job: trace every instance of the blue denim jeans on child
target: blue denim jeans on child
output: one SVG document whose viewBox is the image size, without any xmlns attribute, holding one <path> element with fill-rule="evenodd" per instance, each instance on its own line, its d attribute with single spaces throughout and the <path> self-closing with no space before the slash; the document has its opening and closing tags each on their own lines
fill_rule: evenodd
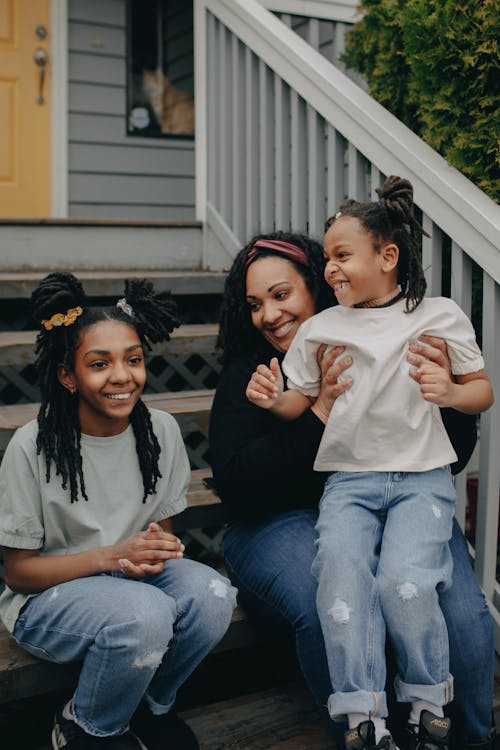
<svg viewBox="0 0 500 750">
<path fill-rule="evenodd" d="M 323 638 L 316 608 L 317 583 L 311 574 L 311 566 L 316 553 L 316 524 L 318 515 L 316 510 L 297 510 L 270 516 L 258 521 L 237 522 L 230 526 L 223 539 L 222 547 L 226 568 L 234 584 L 239 590 L 240 601 L 248 613 L 258 618 L 262 626 L 293 638 L 301 668 L 309 687 L 322 711 L 332 691 Z M 455 519 L 450 547 L 453 555 L 453 579 L 450 588 L 440 591 L 440 603 L 447 622 L 450 645 L 450 670 L 454 677 L 455 699 L 446 709 L 452 719 L 452 731 L 458 740 L 458 747 L 485 740 L 491 728 L 493 696 L 493 676 L 494 656 L 492 620 L 486 600 L 475 578 L 465 539 Z M 340 723 L 330 722 L 340 748 L 344 747 Z"/>
<path fill-rule="evenodd" d="M 317 555 L 311 569 L 318 582 L 317 605 L 323 632 L 333 690 L 328 702 L 331 718 L 342 718 L 350 712 L 387 716 L 385 643 L 387 630 L 395 653 L 398 670 L 395 687 L 397 701 L 406 702 L 423 699 L 441 707 L 453 699 L 453 681 L 449 671 L 448 635 L 444 617 L 439 605 L 438 590 L 451 584 L 452 560 L 449 548 L 455 504 L 455 492 L 450 471 L 447 467 L 419 473 L 379 472 L 337 472 L 328 478 L 321 501 L 317 528 L 319 537 Z"/>
<path fill-rule="evenodd" d="M 15 624 L 14 637 L 29 652 L 43 659 L 61 663 L 84 659 L 73 701 L 75 720 L 90 735 L 105 736 L 126 732 L 129 720 L 144 695 L 154 714 L 166 714 L 174 702 L 177 690 L 203 658 L 221 639 L 229 625 L 236 598 L 236 591 L 227 580 L 205 565 L 184 558 L 168 560 L 162 573 L 136 581 L 118 574 L 106 574 L 77 579 L 52 587 L 28 600 Z"/>
</svg>

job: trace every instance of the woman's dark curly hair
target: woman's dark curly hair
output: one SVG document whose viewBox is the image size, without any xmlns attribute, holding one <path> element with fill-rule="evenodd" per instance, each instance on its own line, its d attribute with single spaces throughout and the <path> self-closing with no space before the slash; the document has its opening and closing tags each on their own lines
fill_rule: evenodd
<svg viewBox="0 0 500 750">
<path fill-rule="evenodd" d="M 103 321 L 114 320 L 130 326 L 137 332 L 144 350 L 152 348 L 150 344 L 168 339 L 170 333 L 179 323 L 176 317 L 177 307 L 169 292 L 154 294 L 153 285 L 148 281 L 140 279 L 126 280 L 124 297 L 134 312 L 132 317 L 118 307 L 90 307 L 79 280 L 71 273 L 52 273 L 44 278 L 31 296 L 32 314 L 39 325 L 57 313 L 64 313 L 79 306 L 84 310 L 72 325 L 63 325 L 47 330 L 42 326 L 36 340 L 36 365 L 42 397 L 38 417 L 37 453 L 43 452 L 46 460 L 46 481 L 50 482 L 51 462 L 55 465 L 56 475 L 61 475 L 63 489 L 69 485 L 71 502 L 78 501 L 78 489 L 87 501 L 81 455 L 81 431 L 78 413 L 78 396 L 70 393 L 59 381 L 58 369 L 61 364 L 69 370 L 73 370 L 76 350 L 86 329 Z M 130 418 L 136 441 L 136 446 L 144 489 L 143 501 L 155 491 L 157 480 L 161 475 L 158 462 L 161 449 L 153 429 L 150 414 L 143 402 L 139 399 L 132 412 Z"/>
<path fill-rule="evenodd" d="M 420 258 L 420 239 L 422 234 L 426 234 L 414 217 L 413 190 L 411 183 L 406 179 L 395 176 L 389 176 L 381 188 L 375 189 L 380 198 L 378 202 L 359 202 L 351 200 L 341 205 L 338 213 L 326 221 L 325 232 L 340 216 L 350 216 L 358 218 L 367 233 L 371 235 L 375 248 L 378 252 L 385 243 L 395 243 L 399 249 L 398 272 L 398 282 L 406 299 L 406 309 L 409 313 L 418 306 L 424 297 L 426 289 L 426 282 Z"/>
<path fill-rule="evenodd" d="M 293 264 L 303 278 L 314 300 L 317 312 L 336 303 L 331 289 L 324 280 L 325 259 L 322 244 L 302 234 L 277 232 L 256 235 L 250 241 L 237 255 L 226 278 L 225 287 L 219 322 L 220 324 L 217 346 L 222 351 L 224 362 L 241 355 L 265 351 L 265 341 L 262 336 L 252 324 L 250 309 L 246 299 L 246 261 L 248 254 L 257 240 L 280 240 L 294 244 L 303 250 L 309 262 L 307 267 L 285 257 L 275 250 L 260 249 L 258 257 L 273 256 L 282 258 Z"/>
</svg>

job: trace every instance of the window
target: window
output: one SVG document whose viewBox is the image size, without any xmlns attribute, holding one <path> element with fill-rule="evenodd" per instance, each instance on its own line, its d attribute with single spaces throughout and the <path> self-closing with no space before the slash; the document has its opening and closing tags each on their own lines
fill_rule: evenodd
<svg viewBox="0 0 500 750">
<path fill-rule="evenodd" d="M 175 136 L 194 137 L 194 101 L 193 12 L 192 3 L 185 0 L 129 0 L 129 50 L 127 131 L 131 134 L 150 137 Z"/>
</svg>

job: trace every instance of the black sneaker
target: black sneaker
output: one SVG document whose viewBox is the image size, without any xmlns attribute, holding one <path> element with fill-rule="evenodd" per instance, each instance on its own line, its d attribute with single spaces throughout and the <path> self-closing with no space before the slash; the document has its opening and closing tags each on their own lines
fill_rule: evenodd
<svg viewBox="0 0 500 750">
<path fill-rule="evenodd" d="M 376 745 L 375 738 L 375 728 L 373 722 L 369 720 L 359 724 L 357 728 L 348 730 L 344 735 L 346 750 L 398 750 L 398 749 L 391 735 L 385 735 Z"/>
<path fill-rule="evenodd" d="M 146 746 L 133 734 L 129 731 L 123 734 L 106 737 L 98 737 L 87 733 L 73 721 L 64 718 L 61 710 L 56 713 L 54 721 L 54 725 L 52 733 L 52 744 L 53 750 L 147 750 Z"/>
<path fill-rule="evenodd" d="M 149 750 L 166 750 L 171 747 L 177 750 L 199 750 L 199 743 L 192 729 L 172 710 L 166 714 L 158 715 L 152 714 L 145 702 L 141 703 L 131 720 L 131 728 L 145 744 Z"/>
<path fill-rule="evenodd" d="M 419 726 L 410 723 L 406 729 L 404 750 L 448 750 L 451 726 L 451 722 L 449 718 L 439 717 L 429 711 L 425 710 L 421 713 Z"/>
</svg>

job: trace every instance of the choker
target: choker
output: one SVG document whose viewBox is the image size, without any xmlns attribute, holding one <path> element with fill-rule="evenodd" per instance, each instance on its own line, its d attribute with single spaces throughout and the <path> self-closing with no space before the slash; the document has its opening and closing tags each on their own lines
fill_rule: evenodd
<svg viewBox="0 0 500 750">
<path fill-rule="evenodd" d="M 394 304 L 404 297 L 404 294 L 401 290 L 399 286 L 397 289 L 392 291 L 383 297 L 374 299 L 368 302 L 359 303 L 353 305 L 353 308 L 359 309 L 376 308 L 381 308 L 388 307 Z"/>
</svg>

